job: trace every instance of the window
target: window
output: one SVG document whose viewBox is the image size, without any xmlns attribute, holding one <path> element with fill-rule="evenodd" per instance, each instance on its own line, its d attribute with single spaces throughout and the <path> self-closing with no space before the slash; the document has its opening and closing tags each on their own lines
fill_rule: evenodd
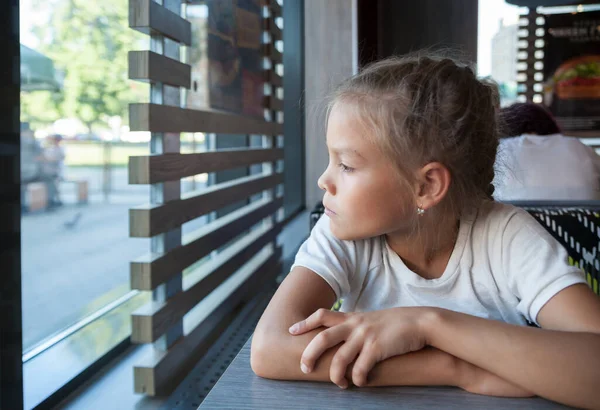
<svg viewBox="0 0 600 410">
<path fill-rule="evenodd" d="M 148 100 L 149 85 L 129 81 L 127 53 L 133 48 L 143 48 L 147 37 L 128 28 L 128 2 L 121 0 L 105 0 L 101 2 L 62 0 L 20 0 L 21 62 L 21 200 L 23 351 L 26 408 L 33 407 L 96 360 L 128 338 L 130 331 L 130 313 L 148 300 L 148 295 L 129 289 L 129 262 L 149 250 L 149 239 L 129 239 L 128 209 L 149 200 L 149 186 L 128 184 L 128 156 L 149 154 L 149 133 L 128 132 L 128 102 Z M 36 370 L 48 364 L 45 354 L 52 350 L 65 365 L 54 372 Z M 193 138 L 181 144 L 187 149 L 203 141 Z"/>
<path fill-rule="evenodd" d="M 501 105 L 505 106 L 517 101 L 517 45 L 518 23 L 521 8 L 507 3 L 503 0 L 479 0 L 478 41 L 478 50 L 477 73 L 479 77 L 490 77 L 498 83 L 501 96 Z"/>
</svg>

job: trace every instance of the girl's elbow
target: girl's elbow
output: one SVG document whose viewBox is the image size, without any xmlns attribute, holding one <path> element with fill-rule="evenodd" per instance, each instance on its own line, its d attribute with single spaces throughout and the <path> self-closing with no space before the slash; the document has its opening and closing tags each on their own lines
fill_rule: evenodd
<svg viewBox="0 0 600 410">
<path fill-rule="evenodd" d="M 252 371 L 258 376 L 262 378 L 275 379 L 271 361 L 269 356 L 272 356 L 272 349 L 266 344 L 265 339 L 260 335 L 255 333 L 253 337 L 251 347 L 250 362 Z"/>
</svg>

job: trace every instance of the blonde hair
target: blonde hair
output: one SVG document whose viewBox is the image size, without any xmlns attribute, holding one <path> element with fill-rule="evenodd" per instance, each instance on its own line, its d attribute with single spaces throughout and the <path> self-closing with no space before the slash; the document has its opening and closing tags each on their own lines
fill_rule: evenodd
<svg viewBox="0 0 600 410">
<path fill-rule="evenodd" d="M 490 200 L 493 191 L 494 165 L 498 143 L 498 128 L 496 116 L 499 98 L 497 88 L 493 83 L 477 79 L 472 69 L 467 65 L 443 56 L 417 54 L 404 57 L 391 57 L 372 64 L 342 83 L 331 96 L 329 111 L 335 104 L 342 103 L 355 111 L 357 117 L 369 131 L 368 136 L 384 154 L 396 164 L 402 180 L 408 184 L 414 180 L 414 171 L 426 164 L 435 161 L 442 163 L 451 173 L 451 183 L 447 194 L 440 204 L 439 210 L 448 209 L 459 216 L 466 208 L 479 205 L 482 201 Z"/>
</svg>

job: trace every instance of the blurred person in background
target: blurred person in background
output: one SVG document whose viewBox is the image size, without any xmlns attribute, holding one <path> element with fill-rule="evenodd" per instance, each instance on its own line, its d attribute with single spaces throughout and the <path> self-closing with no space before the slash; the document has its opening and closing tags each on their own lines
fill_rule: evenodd
<svg viewBox="0 0 600 410">
<path fill-rule="evenodd" d="M 26 195 L 27 184 L 34 182 L 40 181 L 42 176 L 42 164 L 44 159 L 43 150 L 40 143 L 35 139 L 33 130 L 30 127 L 29 123 L 23 122 L 25 123 L 21 123 L 20 146 L 20 163 L 21 197 L 21 209 L 23 212 L 27 210 Z"/>
<path fill-rule="evenodd" d="M 54 134 L 47 137 L 47 145 L 44 149 L 43 175 L 43 179 L 47 186 L 48 192 L 49 207 L 52 208 L 57 207 L 62 205 L 60 198 L 58 186 L 60 181 L 64 179 L 64 168 L 65 152 L 64 148 L 61 144 L 63 137 L 58 134 Z"/>
<path fill-rule="evenodd" d="M 501 201 L 528 200 L 600 200 L 600 158 L 592 148 L 585 145 L 578 138 L 564 136 L 553 117 L 543 106 L 532 103 L 517 103 L 500 110 L 501 136 L 495 168 L 494 199 Z"/>
</svg>

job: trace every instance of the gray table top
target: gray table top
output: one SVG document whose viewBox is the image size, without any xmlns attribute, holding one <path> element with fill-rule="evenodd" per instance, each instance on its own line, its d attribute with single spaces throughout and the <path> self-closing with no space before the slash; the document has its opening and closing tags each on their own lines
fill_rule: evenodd
<svg viewBox="0 0 600 410">
<path fill-rule="evenodd" d="M 253 373 L 250 366 L 250 339 L 204 400 L 198 409 L 375 409 L 409 409 L 413 410 L 437 408 L 452 409 L 484 409 L 488 410 L 503 409 L 568 409 L 568 407 L 539 398 L 514 399 L 510 398 L 498 398 L 471 394 L 457 388 L 445 387 L 403 387 L 355 388 L 343 390 L 332 384 L 326 383 L 269 380 L 260 378 Z"/>
</svg>

